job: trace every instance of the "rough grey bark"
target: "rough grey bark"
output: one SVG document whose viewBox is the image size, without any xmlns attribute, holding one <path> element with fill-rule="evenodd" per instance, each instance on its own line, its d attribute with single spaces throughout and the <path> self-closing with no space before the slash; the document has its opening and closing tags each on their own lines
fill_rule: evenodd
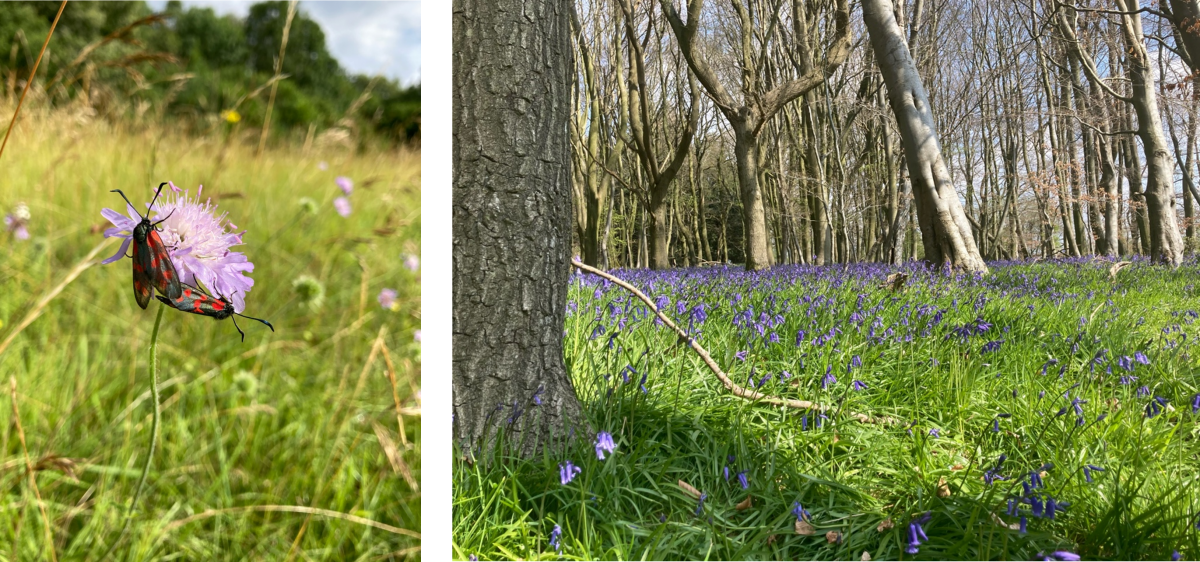
<svg viewBox="0 0 1200 562">
<path fill-rule="evenodd" d="M 941 152 L 927 95 L 900 28 L 896 21 L 891 0 L 863 0 L 864 18 L 876 60 L 887 86 L 889 102 L 897 120 L 915 195 L 926 261 L 962 268 L 975 272 L 987 272 L 986 267 L 975 244 L 970 225 L 952 183 Z"/>
<path fill-rule="evenodd" d="M 473 452 L 493 446 L 498 429 L 506 430 L 512 449 L 528 456 L 563 441 L 582 418 L 581 408 L 565 369 L 562 345 L 571 245 L 570 160 L 568 126 L 573 75 L 569 4 L 547 0 L 455 0 L 453 10 L 454 67 L 453 72 L 453 425 L 456 444 Z"/>
</svg>

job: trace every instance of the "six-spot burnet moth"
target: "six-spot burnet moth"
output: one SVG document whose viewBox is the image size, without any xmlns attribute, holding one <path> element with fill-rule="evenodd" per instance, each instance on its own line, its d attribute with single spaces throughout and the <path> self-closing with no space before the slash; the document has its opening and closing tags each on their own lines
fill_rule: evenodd
<svg viewBox="0 0 1200 562">
<path fill-rule="evenodd" d="M 136 300 L 141 308 L 147 308 L 150 297 L 155 290 L 171 299 L 177 299 L 183 293 L 178 275 L 162 240 L 155 228 L 164 219 L 152 224 L 147 215 L 142 215 L 120 190 L 111 190 L 121 195 L 142 219 L 132 231 L 133 253 L 133 284 Z M 150 206 L 152 208 L 162 190 L 168 183 L 164 182 L 160 185 Z"/>
<path fill-rule="evenodd" d="M 248 316 L 235 312 L 232 303 L 224 297 L 215 298 L 198 288 L 185 286 L 179 298 L 173 301 L 163 296 L 157 296 L 158 300 L 169 306 L 181 311 L 211 317 L 218 321 L 236 316 L 240 316 L 261 322 L 274 331 L 273 325 L 268 321 L 258 318 Z M 236 322 L 236 318 L 233 319 L 234 324 L 244 342 L 245 335 Z"/>
</svg>

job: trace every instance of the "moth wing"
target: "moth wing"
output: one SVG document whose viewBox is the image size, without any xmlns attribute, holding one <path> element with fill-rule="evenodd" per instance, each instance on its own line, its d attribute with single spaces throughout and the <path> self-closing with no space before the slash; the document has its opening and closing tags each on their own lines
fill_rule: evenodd
<svg viewBox="0 0 1200 562">
<path fill-rule="evenodd" d="M 151 229 L 148 233 L 147 238 L 149 274 L 155 289 L 172 301 L 178 300 L 182 293 L 182 289 L 177 272 L 159 235 L 155 230 Z"/>
<path fill-rule="evenodd" d="M 151 280 L 149 276 L 150 259 L 149 258 L 149 250 L 142 244 L 135 242 L 133 245 L 132 257 L 133 269 L 133 286 L 136 300 L 138 304 L 142 309 L 146 309 L 153 291 Z"/>
</svg>

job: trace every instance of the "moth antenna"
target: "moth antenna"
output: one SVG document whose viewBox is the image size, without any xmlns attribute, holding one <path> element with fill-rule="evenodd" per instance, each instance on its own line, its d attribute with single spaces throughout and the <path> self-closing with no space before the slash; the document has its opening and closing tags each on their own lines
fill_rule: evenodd
<svg viewBox="0 0 1200 562">
<path fill-rule="evenodd" d="M 121 190 L 117 189 L 118 190 L 112 190 L 109 192 L 115 192 L 121 195 L 123 199 L 127 202 L 127 204 L 137 212 L 140 218 L 147 218 L 141 214 L 133 204 L 132 204 Z"/>
<path fill-rule="evenodd" d="M 161 183 L 156 192 L 155 196 L 150 205 L 148 209 L 152 209 L 164 186 L 168 185 L 169 181 Z"/>
<path fill-rule="evenodd" d="M 236 321 L 236 318 L 232 317 L 231 318 L 235 327 L 241 336 L 241 341 L 244 342 L 245 335 L 243 331 L 241 330 Z"/>
<path fill-rule="evenodd" d="M 252 317 L 239 313 L 235 313 L 236 316 L 241 316 L 245 318 L 258 321 L 262 323 L 268 327 L 273 333 L 274 331 L 273 325 L 269 322 L 263 319 Z"/>
<path fill-rule="evenodd" d="M 160 220 L 156 222 L 154 222 L 152 226 L 156 226 L 161 223 L 168 219 L 172 215 L 173 215 L 175 209 L 172 209 L 171 214 L 170 212 L 167 216 Z"/>
</svg>

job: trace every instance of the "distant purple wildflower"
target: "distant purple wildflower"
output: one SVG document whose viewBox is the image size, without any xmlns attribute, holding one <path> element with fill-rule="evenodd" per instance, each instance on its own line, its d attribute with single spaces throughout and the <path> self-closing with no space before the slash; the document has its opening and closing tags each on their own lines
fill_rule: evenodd
<svg viewBox="0 0 1200 562">
<path fill-rule="evenodd" d="M 867 389 L 868 387 L 866 384 L 858 380 L 854 380 L 852 383 L 853 390 L 858 391 L 862 391 Z"/>
<path fill-rule="evenodd" d="M 381 307 L 385 309 L 392 310 L 397 304 L 397 298 L 398 294 L 395 289 L 387 288 L 383 288 L 377 298 L 377 299 Z"/>
<path fill-rule="evenodd" d="M 597 441 L 595 445 L 595 449 L 598 459 L 604 460 L 606 452 L 611 454 L 615 449 L 615 444 L 613 441 L 612 435 L 608 432 L 601 431 L 597 435 Z"/>
<path fill-rule="evenodd" d="M 1081 560 L 1080 556 L 1068 551 L 1055 551 L 1047 555 L 1039 552 L 1040 559 L 1044 561 L 1061 561 L 1072 562 Z"/>
<path fill-rule="evenodd" d="M 349 200 L 344 197 L 334 199 L 333 204 L 337 213 L 344 218 L 349 216 L 351 213 L 351 206 Z"/>
<path fill-rule="evenodd" d="M 1134 359 L 1135 361 L 1144 365 L 1150 365 L 1150 360 L 1143 352 L 1139 351 L 1134 353 Z"/>
<path fill-rule="evenodd" d="M 344 194 L 348 196 L 352 193 L 353 189 L 353 182 L 350 178 L 343 176 L 338 176 L 334 181 Z"/>
<path fill-rule="evenodd" d="M 561 484 L 565 485 L 569 483 L 580 473 L 582 469 L 576 466 L 569 460 L 559 464 Z"/>
<path fill-rule="evenodd" d="M 1086 483 L 1093 483 L 1092 472 L 1095 471 L 1105 471 L 1105 469 L 1101 467 L 1094 465 L 1087 464 L 1083 467 L 1083 471 L 1085 476 Z"/>
<path fill-rule="evenodd" d="M 561 552 L 561 536 L 562 530 L 559 525 L 555 525 L 551 532 L 549 540 L 549 544 L 554 547 L 556 551 Z"/>
<path fill-rule="evenodd" d="M 420 267 L 420 260 L 418 256 L 410 254 L 405 257 L 404 263 L 404 267 L 411 271 L 416 272 Z"/>
<path fill-rule="evenodd" d="M 937 438 L 940 437 L 940 429 L 936 428 L 931 428 L 928 433 L 929 436 Z"/>
<path fill-rule="evenodd" d="M 30 236 L 27 226 L 31 216 L 28 206 L 24 203 L 18 203 L 11 213 L 5 215 L 4 222 L 6 228 L 17 240 L 28 240 Z"/>
<path fill-rule="evenodd" d="M 744 489 L 748 489 L 749 485 L 747 476 L 747 471 L 744 470 L 737 473 L 737 478 L 743 490 Z"/>
<path fill-rule="evenodd" d="M 698 516 L 703 512 L 704 501 L 708 498 L 706 493 L 702 493 L 700 497 L 695 511 L 695 515 Z"/>
<path fill-rule="evenodd" d="M 742 361 L 745 361 L 748 351 L 739 351 L 735 353 L 735 358 Z"/>
</svg>

